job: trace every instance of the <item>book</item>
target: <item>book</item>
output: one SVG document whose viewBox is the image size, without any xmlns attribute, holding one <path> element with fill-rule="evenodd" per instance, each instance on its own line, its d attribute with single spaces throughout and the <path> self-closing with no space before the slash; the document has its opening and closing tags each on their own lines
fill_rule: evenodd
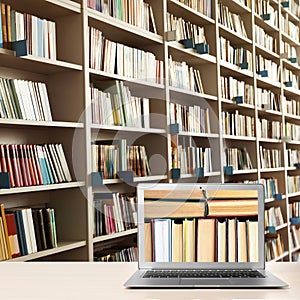
<svg viewBox="0 0 300 300">
<path fill-rule="evenodd" d="M 236 223 L 236 231 L 237 239 L 236 237 L 237 245 L 237 262 L 247 262 L 248 243 L 247 238 L 247 234 L 246 223 L 245 221 L 237 220 Z"/>
<path fill-rule="evenodd" d="M 20 256 L 20 251 L 17 233 L 17 230 L 15 217 L 13 213 L 6 213 L 6 219 L 8 234 L 8 238 L 11 251 L 11 257 L 14 258 Z"/>
<path fill-rule="evenodd" d="M 155 262 L 170 262 L 171 260 L 171 247 L 170 243 L 171 239 L 171 220 L 169 219 L 155 219 L 153 228 L 154 230 L 154 238 L 153 242 L 154 248 L 154 256 Z"/>
<path fill-rule="evenodd" d="M 9 236 L 8 227 L 6 216 L 4 209 L 4 204 L 1 203 L 0 206 L 0 215 L 2 219 L 3 230 L 4 236 L 4 244 L 6 245 L 7 253 L 7 259 L 11 259 L 12 257 L 12 250 Z"/>
<path fill-rule="evenodd" d="M 197 261 L 200 262 L 213 262 L 215 261 L 216 239 L 215 229 L 216 225 L 216 220 L 214 219 L 205 219 L 200 218 L 198 219 L 197 234 Z"/>
<path fill-rule="evenodd" d="M 196 261 L 196 257 L 195 244 L 196 246 L 195 237 L 195 219 L 185 219 L 183 222 L 183 261 L 186 262 L 194 262 Z"/>
<path fill-rule="evenodd" d="M 182 262 L 183 260 L 183 225 L 182 223 L 178 223 L 174 220 L 172 220 L 172 261 L 175 262 Z"/>
<path fill-rule="evenodd" d="M 144 224 L 144 240 L 145 238 L 144 247 L 144 252 L 145 262 L 151 262 L 153 261 L 152 254 L 152 240 L 151 227 L 151 223 L 149 222 L 145 223 Z"/>
<path fill-rule="evenodd" d="M 217 261 L 220 262 L 226 262 L 227 260 L 227 245 L 226 226 L 226 221 L 223 221 L 217 220 Z"/>
</svg>

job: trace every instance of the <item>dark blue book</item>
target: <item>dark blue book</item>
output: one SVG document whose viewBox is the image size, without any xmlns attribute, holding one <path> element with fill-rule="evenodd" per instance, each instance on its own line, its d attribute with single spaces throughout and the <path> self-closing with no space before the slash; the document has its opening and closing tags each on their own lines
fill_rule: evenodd
<svg viewBox="0 0 300 300">
<path fill-rule="evenodd" d="M 18 240 L 20 248 L 21 255 L 28 255 L 28 248 L 27 248 L 25 232 L 24 225 L 23 221 L 22 210 L 16 210 L 12 213 L 14 213 L 16 221 L 17 233 Z"/>
</svg>

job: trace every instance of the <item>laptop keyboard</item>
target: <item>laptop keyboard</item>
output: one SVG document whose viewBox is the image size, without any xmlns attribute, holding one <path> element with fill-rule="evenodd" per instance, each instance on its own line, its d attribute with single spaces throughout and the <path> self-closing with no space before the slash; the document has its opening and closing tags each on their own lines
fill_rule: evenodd
<svg viewBox="0 0 300 300">
<path fill-rule="evenodd" d="M 149 270 L 144 274 L 143 278 L 264 278 L 264 276 L 259 272 L 255 270 Z"/>
</svg>

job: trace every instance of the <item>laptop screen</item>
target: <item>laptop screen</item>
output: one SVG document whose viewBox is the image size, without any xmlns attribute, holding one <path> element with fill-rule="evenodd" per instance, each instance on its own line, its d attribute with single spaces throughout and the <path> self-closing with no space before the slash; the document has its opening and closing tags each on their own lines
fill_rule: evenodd
<svg viewBox="0 0 300 300">
<path fill-rule="evenodd" d="M 143 227 L 143 239 L 139 248 L 143 258 L 143 262 L 165 265 L 182 263 L 189 264 L 193 263 L 210 264 L 247 264 L 252 263 L 256 264 L 260 261 L 261 249 L 264 245 L 259 238 L 259 220 L 259 198 L 264 194 L 259 192 L 260 185 L 235 185 L 165 184 L 145 185 L 138 191 L 139 203 L 143 202 L 143 223 L 139 230 Z"/>
</svg>

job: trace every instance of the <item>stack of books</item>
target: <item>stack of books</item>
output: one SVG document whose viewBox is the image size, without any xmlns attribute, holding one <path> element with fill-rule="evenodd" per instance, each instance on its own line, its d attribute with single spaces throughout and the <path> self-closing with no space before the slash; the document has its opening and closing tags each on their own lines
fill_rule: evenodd
<svg viewBox="0 0 300 300">
<path fill-rule="evenodd" d="M 250 156 L 246 148 L 241 149 L 237 148 L 226 148 L 224 149 L 225 159 L 225 166 L 232 166 L 234 171 L 235 170 L 248 170 L 253 169 L 253 166 L 251 161 Z"/>
<path fill-rule="evenodd" d="M 275 53 L 277 53 L 277 39 L 274 37 L 266 33 L 264 29 L 256 25 L 255 26 L 255 43 Z"/>
<path fill-rule="evenodd" d="M 285 100 L 286 108 L 286 113 L 291 114 L 296 116 L 300 116 L 300 101 L 299 101 L 295 99 L 287 99 Z"/>
<path fill-rule="evenodd" d="M 261 138 L 276 139 L 281 139 L 282 135 L 282 123 L 279 121 L 272 121 L 265 119 L 258 119 L 258 132 L 257 136 Z"/>
<path fill-rule="evenodd" d="M 278 13 L 276 9 L 271 5 L 271 1 L 267 0 L 259 0 L 255 1 L 255 13 L 264 18 L 264 16 L 266 16 L 270 18 L 265 18 L 265 21 L 272 26 L 278 28 Z M 273 3 L 276 5 L 277 7 L 277 3 Z"/>
<path fill-rule="evenodd" d="M 1 3 L 1 9 L 2 13 L 0 17 L 0 48 L 2 47 L 8 49 L 12 49 L 12 42 L 26 40 L 27 48 L 28 55 L 38 56 L 55 60 L 56 58 L 56 26 L 55 22 L 46 20 L 30 14 L 18 12 L 12 9 L 9 4 Z"/>
<path fill-rule="evenodd" d="M 128 196 L 123 194 L 117 193 L 94 193 L 94 237 L 115 233 L 135 228 L 137 227 L 137 215 L 136 198 L 133 196 Z"/>
<path fill-rule="evenodd" d="M 194 10 L 211 18 L 212 16 L 212 0 L 204 0 L 200 1 L 188 0 L 175 0 L 189 7 Z"/>
<path fill-rule="evenodd" d="M 261 178 L 259 182 L 264 185 L 265 197 L 267 199 L 275 198 L 274 197 L 274 195 L 278 194 L 278 182 L 277 178 Z"/>
<path fill-rule="evenodd" d="M 94 261 L 97 262 L 106 262 L 110 261 L 119 262 L 134 262 L 138 261 L 138 251 L 137 247 L 129 247 L 131 248 L 117 249 L 111 249 L 108 251 L 102 251 L 98 254 L 94 252 Z M 103 255 L 104 253 L 105 252 L 110 252 L 107 254 Z"/>
<path fill-rule="evenodd" d="M 19 145 L 15 144 L 0 144 L 0 159 L 1 157 L 0 172 L 9 172 L 10 187 L 23 187 L 28 186 L 52 184 L 65 182 L 69 182 L 72 180 L 62 145 L 62 144 L 29 145 L 23 144 Z"/>
<path fill-rule="evenodd" d="M 262 146 L 259 147 L 260 155 L 260 164 L 262 169 L 269 168 L 278 168 L 282 167 L 282 159 L 281 150 L 279 149 L 273 149 L 265 148 Z"/>
<path fill-rule="evenodd" d="M 15 208 L 4 210 L 4 205 L 1 203 L 0 230 L 0 260 L 5 260 L 34 253 L 40 251 L 57 247 L 57 238 L 54 208 Z"/>
<path fill-rule="evenodd" d="M 261 55 L 256 55 L 256 64 L 255 62 L 256 68 L 256 73 L 260 75 L 262 77 L 266 77 L 272 80 L 272 81 L 279 82 L 280 80 L 280 67 L 279 69 L 277 63 L 271 60 L 265 58 Z"/>
<path fill-rule="evenodd" d="M 299 79 L 297 74 L 296 74 L 292 71 L 284 67 L 282 73 L 283 81 L 286 86 L 287 87 L 291 87 L 297 90 L 299 89 Z"/>
<path fill-rule="evenodd" d="M 127 0 L 123 1 L 115 0 L 88 0 L 87 3 L 88 7 L 89 7 L 112 17 L 128 23 L 142 29 L 156 33 L 157 33 L 153 11 L 151 5 L 147 3 L 142 0 Z"/>
<path fill-rule="evenodd" d="M 163 84 L 164 75 L 163 72 L 163 61 L 157 59 L 153 53 L 139 49 L 130 47 L 126 45 L 112 41 L 104 37 L 101 31 L 93 27 L 89 27 L 90 37 L 89 45 L 90 53 L 90 68 L 97 70 L 130 78 L 138 79 L 159 84 Z"/>
<path fill-rule="evenodd" d="M 295 124 L 287 122 L 285 124 L 285 132 L 286 136 L 290 138 L 292 140 L 296 141 L 300 141 L 300 125 Z"/>
<path fill-rule="evenodd" d="M 288 193 L 298 193 L 300 190 L 300 176 L 298 175 L 296 176 L 287 176 L 287 185 Z"/>
<path fill-rule="evenodd" d="M 287 153 L 287 158 L 288 164 L 287 162 L 288 167 L 293 167 L 296 165 L 294 164 L 299 164 L 300 162 L 300 150 L 296 149 L 286 149 Z"/>
<path fill-rule="evenodd" d="M 300 202 L 296 201 L 298 202 L 295 202 L 289 203 L 289 216 L 294 218 L 296 217 L 300 217 Z"/>
<path fill-rule="evenodd" d="M 49 102 L 46 84 L 41 82 L 36 82 L 24 80 L 0 78 L 0 118 L 15 119 L 31 120 L 44 121 L 52 121 L 52 117 Z"/>
<path fill-rule="evenodd" d="M 284 244 L 282 238 L 280 234 L 275 234 L 276 235 L 272 236 L 271 237 L 266 239 L 265 244 L 265 255 L 266 261 L 269 261 L 275 259 L 284 253 Z"/>
<path fill-rule="evenodd" d="M 295 24 L 289 20 L 289 15 L 287 14 L 281 14 L 281 29 L 292 39 L 296 42 L 299 43 L 299 26 Z"/>
<path fill-rule="evenodd" d="M 268 110 L 281 111 L 281 107 L 280 103 L 281 103 L 279 95 L 274 93 L 273 91 L 257 87 L 256 90 L 256 94 L 257 106 L 262 109 Z"/>
<path fill-rule="evenodd" d="M 101 90 L 97 88 L 93 87 L 90 88 L 92 108 L 92 123 L 111 126 L 121 126 L 141 128 L 150 128 L 149 105 L 149 99 L 140 97 L 132 96 L 128 87 L 124 85 L 122 81 L 116 81 L 112 82 L 110 86 Z"/>
<path fill-rule="evenodd" d="M 283 216 L 282 215 L 281 209 L 278 205 L 278 207 L 270 207 L 270 208 L 265 210 L 265 228 L 269 227 L 267 226 L 272 226 L 276 227 L 284 224 Z"/>
<path fill-rule="evenodd" d="M 210 133 L 210 116 L 208 108 L 202 108 L 196 105 L 191 106 L 187 106 L 176 103 L 170 102 L 170 124 L 179 124 L 179 130 L 184 131 L 198 133 Z"/>
<path fill-rule="evenodd" d="M 294 58 L 298 59 L 297 58 L 297 52 L 296 47 L 282 40 L 280 42 L 280 52 L 285 54 L 287 59 Z"/>
</svg>

